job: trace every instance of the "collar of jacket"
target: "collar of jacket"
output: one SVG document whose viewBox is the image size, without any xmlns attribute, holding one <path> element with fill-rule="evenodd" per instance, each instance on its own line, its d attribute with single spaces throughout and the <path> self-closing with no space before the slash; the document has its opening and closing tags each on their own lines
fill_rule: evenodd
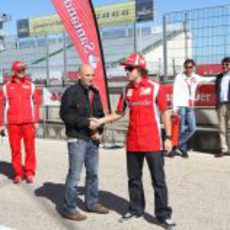
<svg viewBox="0 0 230 230">
<path fill-rule="evenodd" d="M 92 86 L 88 87 L 83 84 L 82 81 L 79 80 L 79 85 L 87 94 L 89 91 L 93 91 L 91 92 L 96 93 L 96 89 Z"/>
<path fill-rule="evenodd" d="M 140 82 L 141 83 L 136 84 L 132 82 L 130 83 L 130 87 L 134 88 L 138 88 L 142 86 L 147 86 L 148 84 L 149 77 L 148 76 L 144 76 L 144 78 L 143 76 Z"/>
<path fill-rule="evenodd" d="M 11 81 L 13 83 L 23 83 L 27 80 L 26 79 L 25 77 L 21 78 L 16 77 L 18 76 L 13 75 Z"/>
</svg>

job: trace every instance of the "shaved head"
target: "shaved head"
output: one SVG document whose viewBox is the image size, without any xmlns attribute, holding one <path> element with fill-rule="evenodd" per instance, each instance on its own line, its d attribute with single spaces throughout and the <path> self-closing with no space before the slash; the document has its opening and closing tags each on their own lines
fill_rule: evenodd
<svg viewBox="0 0 230 230">
<path fill-rule="evenodd" d="M 89 87 L 93 85 L 93 81 L 95 76 L 94 69 L 88 64 L 81 64 L 78 71 L 79 71 L 79 78 L 82 83 L 86 86 Z"/>
<path fill-rule="evenodd" d="M 89 71 L 89 70 L 94 72 L 93 68 L 88 64 L 81 64 L 79 68 L 79 72 L 80 74 L 84 74 L 85 72 Z"/>
</svg>

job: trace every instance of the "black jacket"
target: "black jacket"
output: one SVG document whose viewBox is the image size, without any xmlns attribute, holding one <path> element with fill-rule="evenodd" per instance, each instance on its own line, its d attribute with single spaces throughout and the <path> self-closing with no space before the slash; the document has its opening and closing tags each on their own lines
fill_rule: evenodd
<svg viewBox="0 0 230 230">
<path fill-rule="evenodd" d="M 217 74 L 216 85 L 215 83 L 216 93 L 216 106 L 217 108 L 220 103 L 221 87 L 221 83 L 224 76 L 224 74 L 222 73 L 218 75 Z M 228 100 L 230 103 L 230 86 L 229 84 L 228 93 Z"/>
<path fill-rule="evenodd" d="M 104 113 L 98 90 L 91 86 L 88 90 L 80 81 L 78 83 L 68 88 L 64 93 L 62 97 L 60 112 L 60 118 L 64 121 L 66 128 L 66 135 L 69 137 L 82 139 L 89 140 L 92 133 L 89 128 L 89 117 L 94 117 L 99 118 L 104 116 Z M 93 95 L 92 106 L 90 106 L 89 94 L 90 90 Z M 103 130 L 101 126 L 98 130 L 100 134 Z"/>
</svg>

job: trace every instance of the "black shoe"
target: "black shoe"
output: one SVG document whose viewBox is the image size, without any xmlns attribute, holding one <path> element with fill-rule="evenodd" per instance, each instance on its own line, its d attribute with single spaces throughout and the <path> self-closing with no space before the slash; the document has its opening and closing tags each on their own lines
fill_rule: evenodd
<svg viewBox="0 0 230 230">
<path fill-rule="evenodd" d="M 189 156 L 188 152 L 183 152 L 181 156 L 184 158 L 189 158 Z"/>
<path fill-rule="evenodd" d="M 163 221 L 159 221 L 158 219 L 159 224 L 163 226 L 166 230 L 176 230 L 176 223 L 170 218 L 166 219 Z"/>
<path fill-rule="evenodd" d="M 223 157 L 224 155 L 224 153 L 222 152 L 218 152 L 220 153 L 216 153 L 215 156 L 217 158 Z"/>
<path fill-rule="evenodd" d="M 119 221 L 120 223 L 133 219 L 137 219 L 142 217 L 144 216 L 140 214 L 140 215 L 135 214 L 130 212 L 128 212 L 124 214 Z"/>
<path fill-rule="evenodd" d="M 183 150 L 179 147 L 180 152 L 183 153 L 180 155 L 184 158 L 189 158 L 189 155 L 187 151 Z"/>
<path fill-rule="evenodd" d="M 165 154 L 165 157 L 173 158 L 175 156 L 173 151 L 172 150 L 169 154 Z"/>
</svg>

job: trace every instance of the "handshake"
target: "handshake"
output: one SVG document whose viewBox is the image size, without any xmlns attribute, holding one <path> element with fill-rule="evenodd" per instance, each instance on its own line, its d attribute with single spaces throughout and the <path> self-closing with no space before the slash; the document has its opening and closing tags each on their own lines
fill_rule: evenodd
<svg viewBox="0 0 230 230">
<path fill-rule="evenodd" d="M 103 123 L 102 124 L 102 120 L 97 118 L 91 117 L 90 119 L 89 117 L 90 125 L 89 123 L 89 128 L 91 131 L 91 139 L 95 141 L 101 141 L 101 136 L 97 130 Z"/>
<path fill-rule="evenodd" d="M 95 130 L 101 126 L 103 124 L 101 119 L 95 118 L 96 117 L 92 117 L 90 118 L 89 119 L 90 123 L 89 128 L 91 130 Z"/>
</svg>

